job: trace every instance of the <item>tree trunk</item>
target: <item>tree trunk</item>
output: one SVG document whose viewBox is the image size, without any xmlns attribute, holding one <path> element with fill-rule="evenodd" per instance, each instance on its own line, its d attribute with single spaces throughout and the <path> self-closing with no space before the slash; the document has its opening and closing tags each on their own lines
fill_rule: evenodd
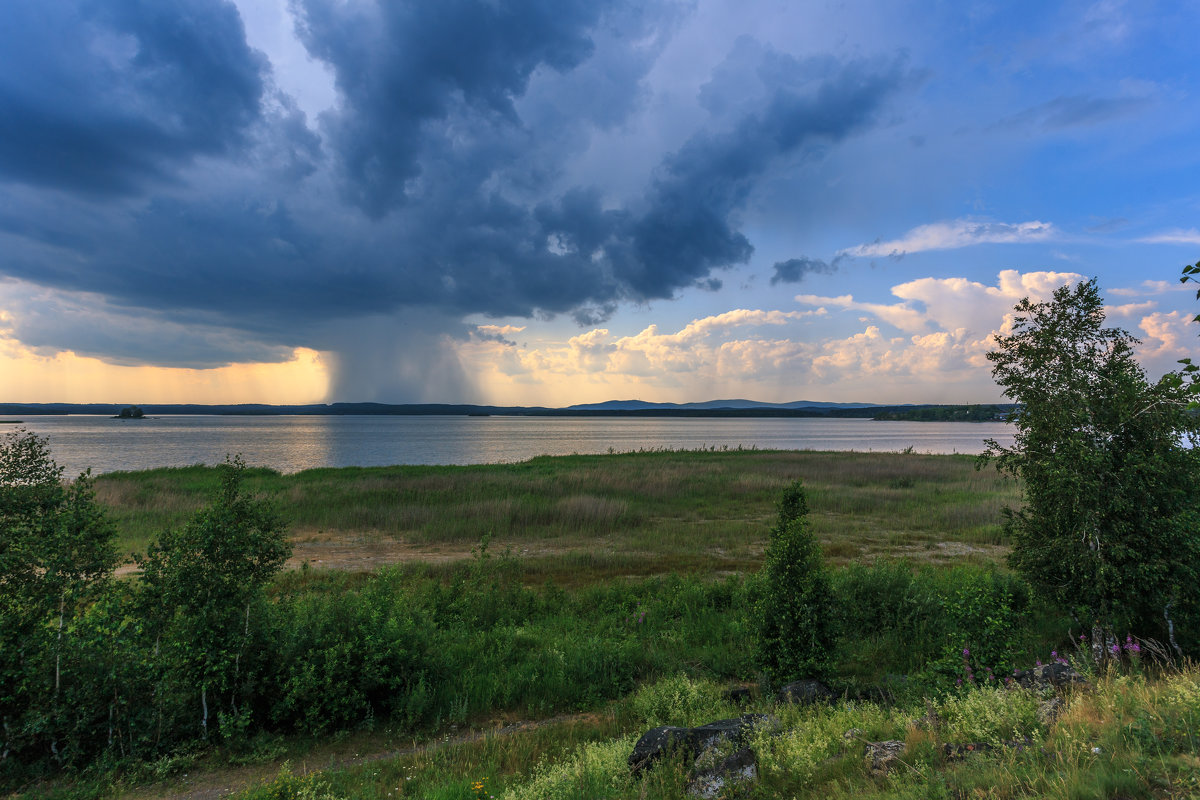
<svg viewBox="0 0 1200 800">
<path fill-rule="evenodd" d="M 60 596 L 60 602 L 56 649 L 55 682 L 55 693 L 57 696 L 60 686 L 61 645 L 63 635 L 65 612 L 65 594 Z"/>
<path fill-rule="evenodd" d="M 1167 623 L 1169 644 L 1181 659 L 1183 657 L 1183 653 L 1176 641 L 1174 633 L 1174 625 L 1169 613 L 1174 601 L 1174 599 L 1166 604 L 1164 608 L 1164 618 Z"/>
</svg>

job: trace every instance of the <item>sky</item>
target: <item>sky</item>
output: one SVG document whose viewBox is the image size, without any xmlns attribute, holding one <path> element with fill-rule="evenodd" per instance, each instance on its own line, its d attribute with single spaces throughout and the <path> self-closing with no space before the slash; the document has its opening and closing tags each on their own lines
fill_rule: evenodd
<svg viewBox="0 0 1200 800">
<path fill-rule="evenodd" d="M 1194 293 L 1178 283 L 1181 268 L 1200 259 L 1200 71 L 1193 53 L 1200 6 L 1190 2 L 856 2 L 509 0 L 8 0 L 0 5 L 0 402 L 242 403 L 431 402 L 562 406 L 616 399 L 970 403 L 1002 400 L 985 359 L 1020 298 L 1047 299 L 1058 285 L 1096 277 L 1111 321 L 1142 339 L 1138 355 L 1151 378 L 1200 353 Z"/>
</svg>

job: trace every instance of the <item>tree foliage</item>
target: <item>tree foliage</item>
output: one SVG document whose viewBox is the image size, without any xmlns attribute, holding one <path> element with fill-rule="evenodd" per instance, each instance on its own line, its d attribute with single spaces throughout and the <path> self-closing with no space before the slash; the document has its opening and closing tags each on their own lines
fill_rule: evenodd
<svg viewBox="0 0 1200 800">
<path fill-rule="evenodd" d="M 1009 448 L 990 440 L 983 460 L 994 459 L 1001 471 L 1022 479 L 1025 506 L 1006 510 L 1006 527 L 1013 544 L 1011 563 L 1041 592 L 1090 622 L 1147 635 L 1169 634 L 1164 625 L 1186 608 L 1195 608 L 1200 567 L 1200 497 L 1195 491 L 1197 451 L 1183 445 L 1188 436 L 1195 444 L 1196 418 L 1187 412 L 1188 390 L 1181 376 L 1173 373 L 1151 384 L 1134 358 L 1135 339 L 1122 329 L 1104 327 L 1103 305 L 1094 280 L 1058 289 L 1050 302 L 1033 303 L 1027 298 L 1018 303 L 1010 334 L 997 336 L 997 349 L 989 354 L 995 380 L 1021 408 L 1014 418 L 1015 443 Z"/>
<path fill-rule="evenodd" d="M 112 528 L 96 502 L 89 472 L 68 484 L 63 481 L 62 470 L 51 457 L 47 440 L 21 428 L 0 439 L 0 742 L 0 762 L 19 749 L 45 747 L 58 758 L 66 745 L 57 737 L 78 679 L 71 656 L 77 644 L 76 622 L 103 588 L 116 562 Z"/>
<path fill-rule="evenodd" d="M 778 680 L 825 677 L 831 662 L 831 652 L 835 643 L 834 596 L 818 545 L 809 528 L 807 519 L 808 507 L 802 484 L 798 480 L 786 489 L 779 503 L 779 519 L 771 533 L 762 574 L 763 586 L 755 611 L 757 625 L 756 658 L 760 666 Z"/>
<path fill-rule="evenodd" d="M 239 709 L 238 700 L 246 673 L 242 663 L 252 638 L 252 611 L 263 602 L 264 588 L 292 552 L 282 519 L 268 502 L 245 494 L 242 487 L 246 464 L 238 457 L 221 465 L 221 486 L 209 506 L 200 510 L 184 527 L 164 532 L 139 561 L 142 571 L 144 614 L 162 634 L 161 648 L 156 642 L 155 653 L 162 653 L 157 667 L 169 674 L 175 685 L 192 688 L 196 697 L 200 733 L 207 737 L 210 718 L 218 711 L 232 721 L 233 728 L 246 728 L 246 713 Z"/>
</svg>

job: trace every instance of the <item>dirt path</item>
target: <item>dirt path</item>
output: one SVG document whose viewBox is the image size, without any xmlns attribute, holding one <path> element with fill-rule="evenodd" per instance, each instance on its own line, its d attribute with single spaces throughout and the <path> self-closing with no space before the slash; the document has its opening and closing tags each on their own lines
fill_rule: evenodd
<svg viewBox="0 0 1200 800">
<path fill-rule="evenodd" d="M 351 755 L 332 755 L 319 763 L 314 759 L 312 764 L 303 761 L 293 769 L 296 774 L 303 775 L 312 772 L 378 762 L 411 755 L 436 752 L 442 749 L 475 742 L 491 737 L 506 737 L 555 725 L 598 721 L 601 715 L 596 711 L 570 714 L 562 714 L 539 720 L 523 720 L 484 730 L 472 730 L 408 747 Z M 255 783 L 266 781 L 278 773 L 281 763 L 240 767 L 229 767 L 184 777 L 180 787 L 156 786 L 134 790 L 119 795 L 122 800 L 219 800 L 240 791 Z"/>
<path fill-rule="evenodd" d="M 301 532 L 290 537 L 294 553 L 285 564 L 285 569 L 296 569 L 306 562 L 313 568 L 352 571 L 372 571 L 381 566 L 418 561 L 428 563 L 442 563 L 472 558 L 471 546 L 415 545 L 393 539 L 354 534 L 318 535 Z M 114 571 L 118 577 L 139 572 L 138 567 L 132 563 L 125 563 Z"/>
</svg>

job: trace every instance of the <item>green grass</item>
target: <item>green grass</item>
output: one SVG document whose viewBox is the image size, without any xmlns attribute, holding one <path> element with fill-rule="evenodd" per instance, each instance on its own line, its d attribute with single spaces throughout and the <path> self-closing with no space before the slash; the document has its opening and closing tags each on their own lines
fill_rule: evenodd
<svg viewBox="0 0 1200 800">
<path fill-rule="evenodd" d="M 186 771 L 217 787 L 270 778 L 286 758 L 297 776 L 316 764 L 334 765 L 302 785 L 286 775 L 254 798 L 316 796 L 475 798 L 473 782 L 487 778 L 489 791 L 533 798 L 557 785 L 569 796 L 674 797 L 686 775 L 679 764 L 634 787 L 606 766 L 622 761 L 649 715 L 643 684 L 755 681 L 749 613 L 755 589 L 743 576 L 758 569 L 782 489 L 799 477 L 806 484 L 812 525 L 847 604 L 887 611 L 845 615 L 838 679 L 848 692 L 923 669 L 936 681 L 960 635 L 991 636 L 987 627 L 966 634 L 946 605 L 962 586 L 1001 586 L 1013 576 L 993 569 L 1004 554 L 1000 508 L 1019 503 L 1018 487 L 965 457 L 900 453 L 744 452 L 662 452 L 540 458 L 508 465 L 325 469 L 285 475 L 261 468 L 248 471 L 247 488 L 277 501 L 302 559 L 341 569 L 294 569 L 273 585 L 270 630 L 285 645 L 270 659 L 298 680 L 264 694 L 262 713 L 291 733 L 264 732 L 266 745 L 170 754 L 144 767 L 120 767 L 90 788 L 70 780 L 40 788 L 71 798 L 121 796 L 121 780 L 140 786 L 130 798 L 172 794 Z M 215 492 L 219 476 L 209 467 L 106 474 L 97 479 L 98 498 L 110 509 L 124 550 L 141 550 L 158 531 L 181 524 Z M 1062 639 L 1063 622 L 1045 609 L 1032 608 L 1007 637 L 1026 655 Z M 580 716 L 570 721 L 456 742 L 458 732 L 565 713 Z M 856 773 L 846 760 L 831 762 L 827 793 L 851 795 Z M 689 713 L 734 713 L 714 706 L 710 690 Z M 391 756 L 357 764 L 349 748 Z M 488 560 L 477 555 L 483 535 L 492 535 Z M 412 663 L 394 668 L 387 659 L 404 657 Z"/>
<path fill-rule="evenodd" d="M 779 733 L 761 733 L 754 740 L 760 779 L 750 790 L 736 796 L 749 800 L 852 798 L 861 797 L 897 800 L 904 798 L 1057 798 L 1061 800 L 1194 797 L 1200 790 L 1200 671 L 1190 668 L 1154 677 L 1113 672 L 1097 677 L 1092 687 L 1068 694 L 1065 709 L 1055 721 L 1038 720 L 1039 693 L 976 686 L 909 705 L 884 707 L 871 703 L 838 704 L 831 707 L 778 707 L 763 703 L 751 710 L 773 714 L 782 722 Z M 427 747 L 382 761 L 334 766 L 306 778 L 316 797 L 379 799 L 410 797 L 476 800 L 481 782 L 486 795 L 506 800 L 588 798 L 665 800 L 685 797 L 689 766 L 680 760 L 662 761 L 640 779 L 630 776 L 625 760 L 640 732 L 659 724 L 695 725 L 745 712 L 722 701 L 720 684 L 670 677 L 586 718 L 506 735 L 490 735 L 471 742 Z M 299 784 L 291 768 L 236 795 L 241 800 L 304 796 L 279 791 Z M 864 742 L 885 740 L 905 742 L 900 759 L 885 772 L 872 772 Z M 948 759 L 942 744 L 989 743 L 998 749 Z M 1019 751 L 1002 743 L 1027 739 L 1032 745 Z"/>
<path fill-rule="evenodd" d="M 286 476 L 264 469 L 249 470 L 247 485 L 253 491 L 276 498 L 288 521 L 299 559 L 357 570 L 396 560 L 437 560 L 464 558 L 485 533 L 522 556 L 532 577 L 576 581 L 581 566 L 593 570 L 596 580 L 673 572 L 744 572 L 757 569 L 781 489 L 797 478 L 805 480 L 813 529 L 832 565 L 901 556 L 931 563 L 995 562 L 1004 552 L 1000 509 L 1019 502 L 1018 488 L 991 469 L 975 470 L 973 456 L 775 451 L 685 452 L 534 458 L 526 462 L 501 465 L 317 469 Z M 96 481 L 98 496 L 118 524 L 121 551 L 140 551 L 161 529 L 180 524 L 216 489 L 216 470 L 200 466 L 102 475 Z"/>
</svg>

